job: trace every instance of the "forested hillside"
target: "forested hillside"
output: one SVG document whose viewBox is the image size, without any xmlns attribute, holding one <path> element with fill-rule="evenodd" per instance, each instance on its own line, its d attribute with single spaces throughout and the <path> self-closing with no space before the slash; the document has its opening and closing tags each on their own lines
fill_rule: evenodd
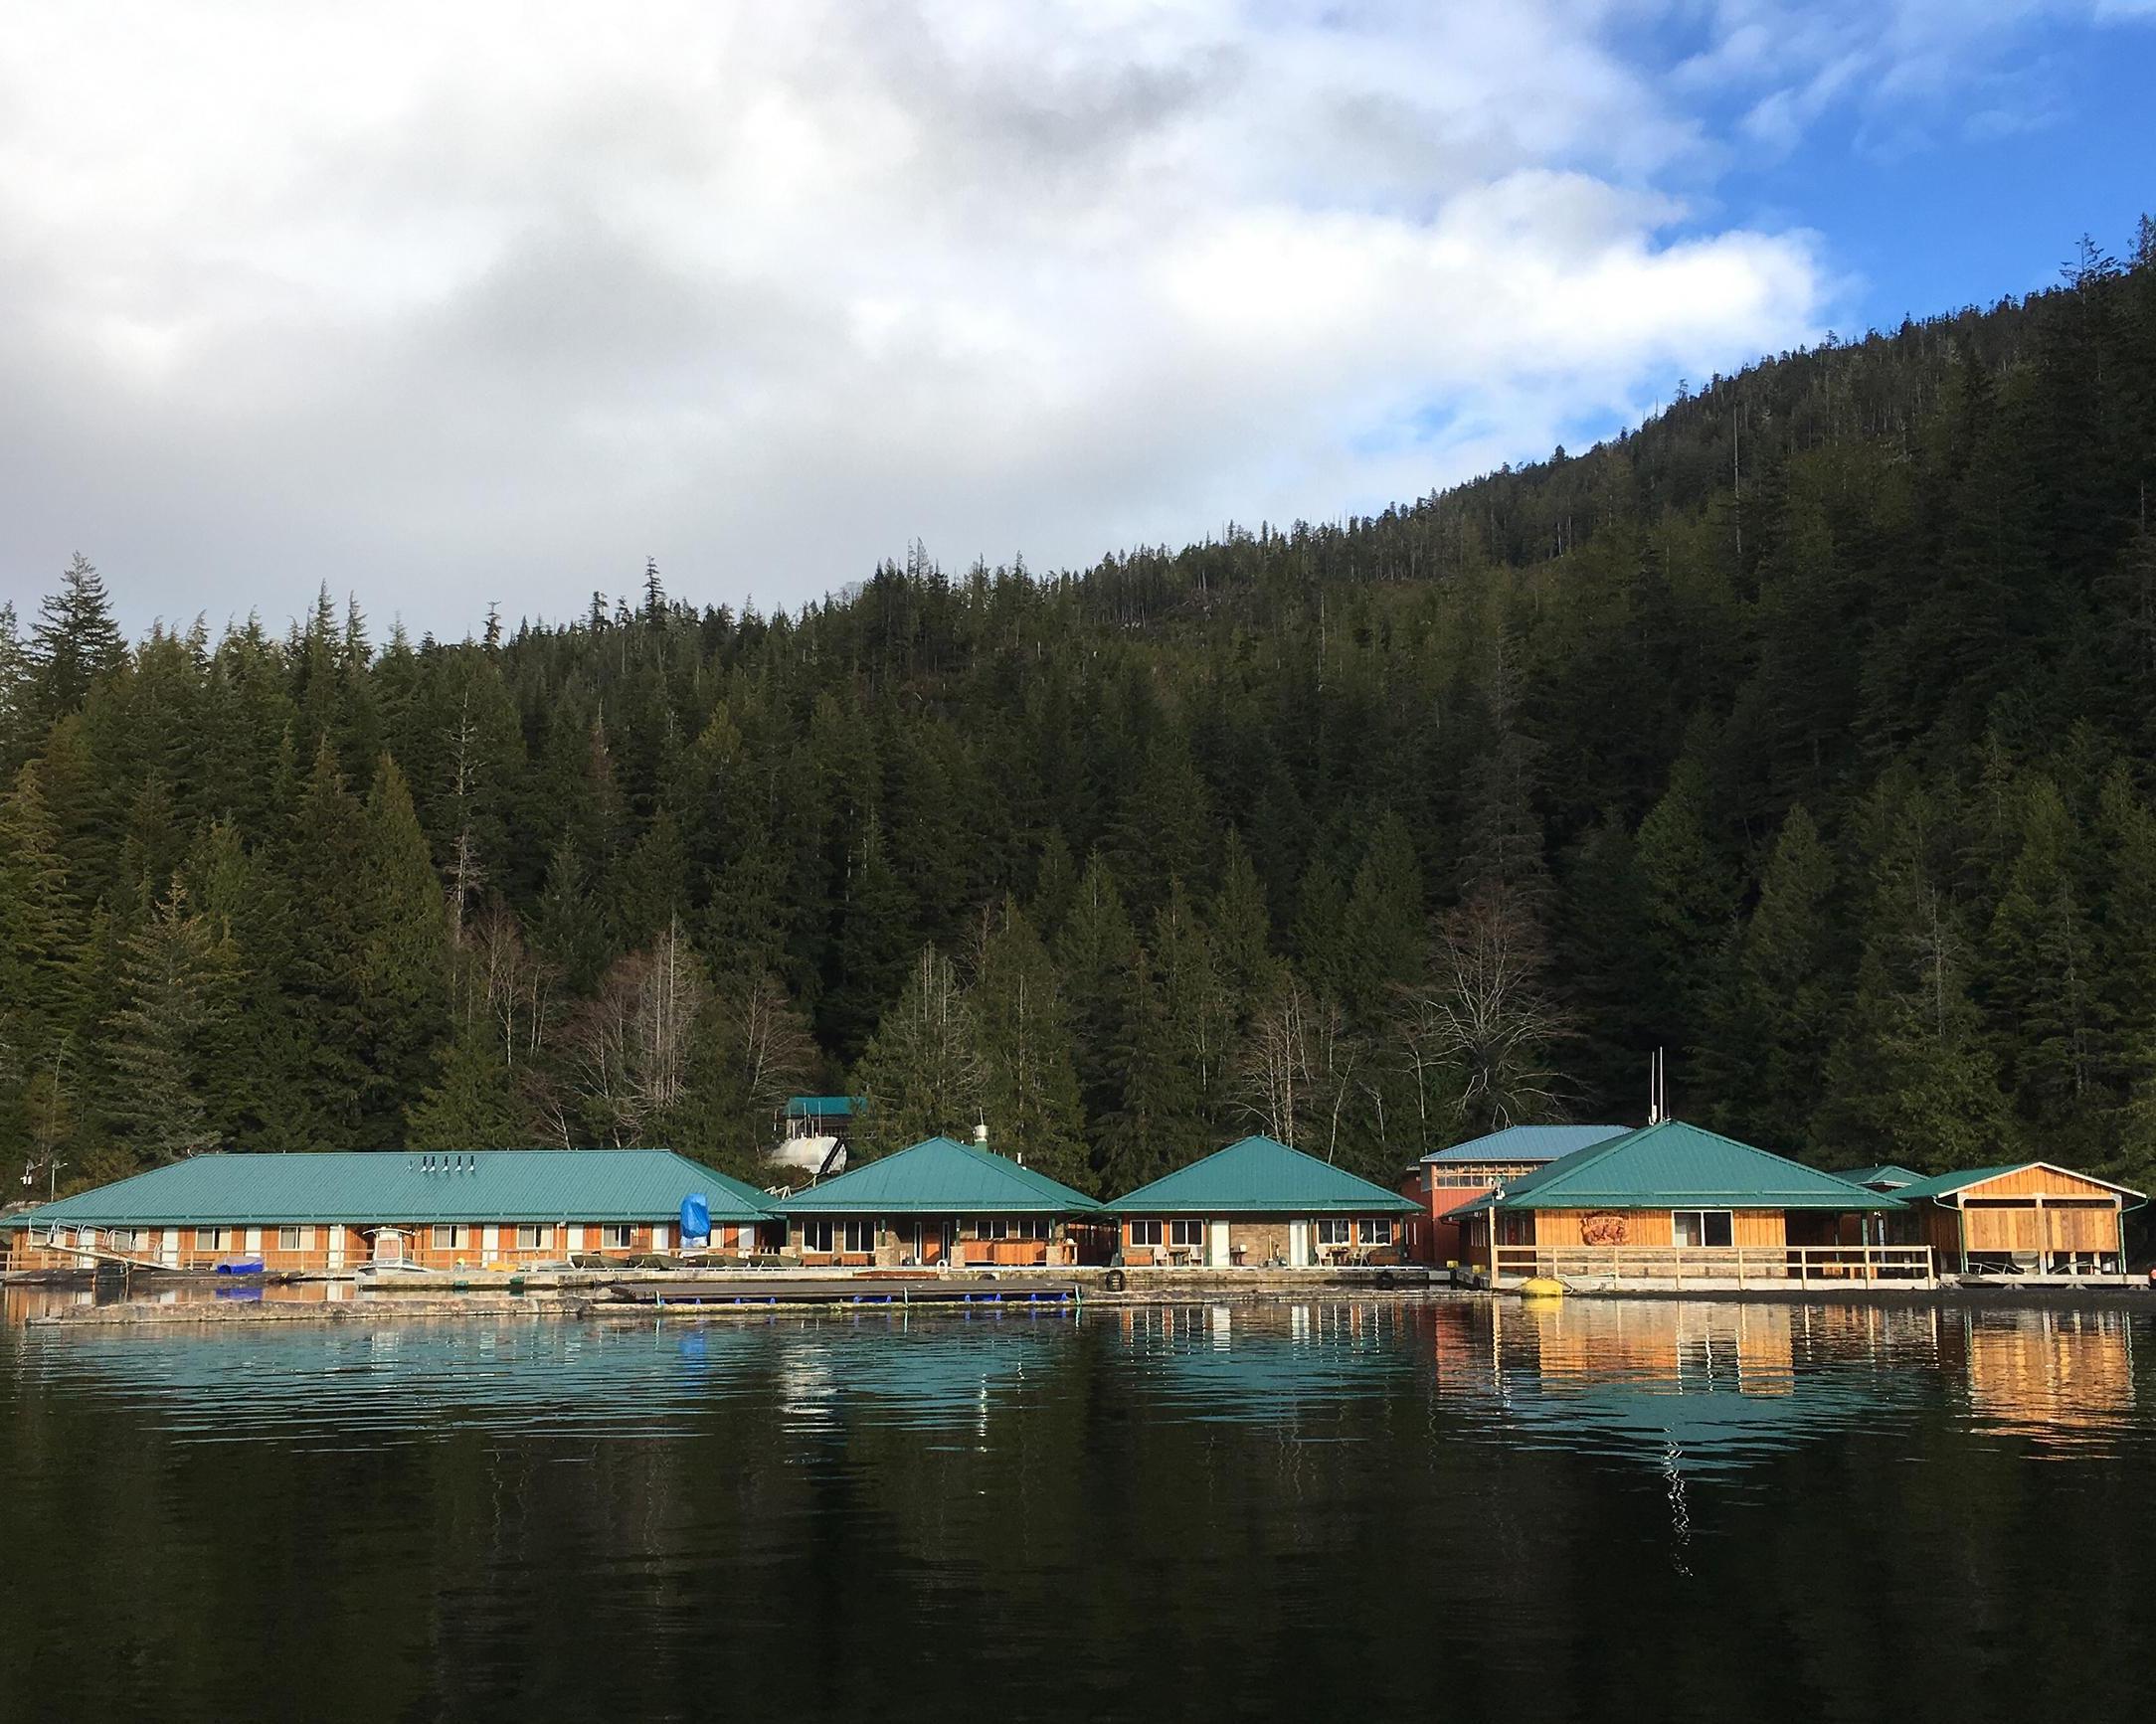
<svg viewBox="0 0 2156 1724">
<path fill-rule="evenodd" d="M 1893 1158 L 1926 1169 L 2029 1150 L 2147 1180 L 2156 1156 L 2156 229 L 2123 266 L 2085 246 L 2058 291 L 1782 358 L 1698 386 L 1638 432 L 1366 519 L 1118 557 L 1076 577 L 890 566 L 842 600 L 770 616 L 682 603 L 650 569 L 635 600 L 595 599 L 584 620 L 412 641 L 328 601 L 297 629 L 158 630 L 130 649 L 81 558 L 34 614 L 0 613 L 0 1152 L 63 1189 L 204 1149 L 664 1142 L 746 1172 L 787 1093 L 852 1087 L 873 1098 L 871 1149 L 986 1119 L 996 1144 L 1084 1187 L 1124 1188 L 1255 1128 L 1384 1179 L 1421 1152 L 1510 1120 L 1641 1118 L 1649 1051 L 1666 1046 L 1678 1113 L 1829 1165 Z"/>
</svg>

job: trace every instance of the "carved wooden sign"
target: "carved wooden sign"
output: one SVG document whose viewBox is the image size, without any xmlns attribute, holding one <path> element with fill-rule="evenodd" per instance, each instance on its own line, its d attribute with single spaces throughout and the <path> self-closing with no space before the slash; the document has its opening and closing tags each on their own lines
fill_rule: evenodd
<svg viewBox="0 0 2156 1724">
<path fill-rule="evenodd" d="M 1585 1244 L 1595 1246 L 1617 1246 L 1625 1244 L 1627 1239 L 1627 1220 L 1621 1212 L 1597 1212 L 1582 1215 L 1579 1225 L 1581 1241 Z"/>
</svg>

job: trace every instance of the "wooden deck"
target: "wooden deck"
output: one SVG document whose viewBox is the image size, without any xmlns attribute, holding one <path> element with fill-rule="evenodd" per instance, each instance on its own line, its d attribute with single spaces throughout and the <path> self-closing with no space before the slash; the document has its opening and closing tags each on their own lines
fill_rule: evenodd
<svg viewBox="0 0 2156 1724">
<path fill-rule="evenodd" d="M 1870 1245 L 1809 1247 L 1778 1245 L 1766 1246 L 1695 1247 L 1659 1246 L 1497 1246 L 1494 1278 L 1501 1289 L 1531 1278 L 1590 1281 L 1611 1285 L 1747 1289 L 1868 1286 L 1932 1287 L 1936 1280 L 1930 1247 Z"/>
</svg>

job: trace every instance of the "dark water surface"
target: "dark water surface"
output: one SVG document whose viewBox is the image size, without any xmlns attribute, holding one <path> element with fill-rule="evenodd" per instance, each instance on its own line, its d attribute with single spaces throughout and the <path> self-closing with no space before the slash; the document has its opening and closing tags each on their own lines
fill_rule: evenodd
<svg viewBox="0 0 2156 1724">
<path fill-rule="evenodd" d="M 2156 1629 L 2156 1331 L 2139 1306 L 2092 1310 L 1573 1301 L 1545 1308 L 1464 1302 L 1099 1310 L 1074 1315 L 807 1317 L 689 1328 L 520 1320 L 64 1330 L 0 1323 L 0 1718 L 2134 1718 L 2148 1715 Z"/>
</svg>

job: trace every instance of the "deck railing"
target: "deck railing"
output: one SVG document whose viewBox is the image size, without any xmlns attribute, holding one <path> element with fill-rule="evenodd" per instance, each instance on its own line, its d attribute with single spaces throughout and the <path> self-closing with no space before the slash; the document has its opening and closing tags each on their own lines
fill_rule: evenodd
<svg viewBox="0 0 2156 1724">
<path fill-rule="evenodd" d="M 1759 1286 L 1818 1283 L 1927 1282 L 1935 1277 L 1931 1247 L 1873 1245 L 1683 1247 L 1581 1246 L 1498 1246 L 1496 1270 L 1499 1281 L 1534 1277 L 1671 1281 L 1675 1283 L 1713 1281 Z"/>
<path fill-rule="evenodd" d="M 181 1243 L 168 1249 L 162 1229 L 137 1231 L 128 1244 L 114 1244 L 111 1230 L 32 1229 L 19 1236 L 8 1267 L 20 1271 L 90 1269 L 102 1262 L 150 1270 L 201 1271 L 243 1262 L 262 1262 L 273 1274 L 353 1273 L 384 1262 L 374 1256 L 371 1241 L 355 1232 L 341 1252 L 332 1253 L 318 1228 L 312 1249 L 276 1249 L 273 1234 L 253 1252 L 240 1243 L 217 1249 L 194 1244 L 194 1229 L 181 1229 Z M 480 1242 L 454 1249 L 424 1243 L 408 1248 L 397 1264 L 432 1271 L 526 1269 L 562 1265 L 573 1255 L 582 1258 L 627 1259 L 648 1254 L 630 1249 L 582 1246 L 573 1254 L 558 1244 L 533 1249 L 503 1243 L 487 1251 Z"/>
</svg>

